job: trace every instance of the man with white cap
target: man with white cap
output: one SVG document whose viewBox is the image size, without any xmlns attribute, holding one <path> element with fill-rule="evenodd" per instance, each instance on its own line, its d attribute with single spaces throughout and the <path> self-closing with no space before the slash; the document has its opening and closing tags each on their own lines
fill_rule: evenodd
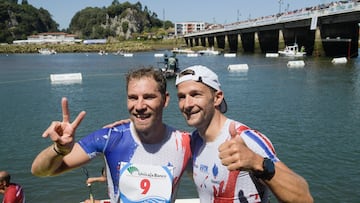
<svg viewBox="0 0 360 203">
<path fill-rule="evenodd" d="M 205 203 L 220 202 L 269 202 L 270 190 L 280 202 L 313 202 L 306 180 L 291 170 L 277 157 L 273 146 L 270 140 L 264 135 L 239 122 L 227 118 L 224 114 L 227 110 L 227 105 L 224 98 L 224 93 L 221 89 L 220 83 L 216 74 L 205 66 L 196 65 L 187 68 L 180 72 L 176 79 L 177 94 L 179 101 L 178 105 L 188 125 L 197 128 L 192 134 L 193 172 L 193 177 L 200 197 L 200 201 Z"/>
</svg>

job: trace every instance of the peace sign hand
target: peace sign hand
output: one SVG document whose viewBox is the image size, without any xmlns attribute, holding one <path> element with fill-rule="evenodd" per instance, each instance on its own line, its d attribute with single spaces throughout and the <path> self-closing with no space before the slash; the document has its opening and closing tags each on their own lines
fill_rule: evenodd
<svg viewBox="0 0 360 203">
<path fill-rule="evenodd" d="M 68 106 L 68 102 L 66 98 L 64 97 L 63 97 L 61 102 L 62 108 L 63 120 L 62 122 L 58 121 L 53 121 L 49 127 L 44 132 L 41 137 L 47 138 L 45 137 L 50 137 L 53 142 L 55 143 L 55 150 L 63 154 L 68 154 L 71 150 L 73 146 L 75 141 L 74 136 L 75 138 L 75 132 L 77 128 L 80 124 L 84 117 L 85 117 L 86 113 L 85 111 L 80 112 L 76 118 L 71 124 L 70 121 L 70 114 Z"/>
</svg>

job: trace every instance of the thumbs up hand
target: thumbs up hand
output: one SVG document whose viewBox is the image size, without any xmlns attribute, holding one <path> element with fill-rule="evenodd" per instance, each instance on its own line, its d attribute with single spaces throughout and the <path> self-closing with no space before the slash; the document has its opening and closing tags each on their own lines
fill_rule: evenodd
<svg viewBox="0 0 360 203">
<path fill-rule="evenodd" d="M 263 158 L 249 149 L 244 141 L 240 135 L 237 131 L 235 127 L 235 122 L 231 122 L 229 129 L 229 132 L 231 136 L 231 139 L 226 141 L 218 147 L 219 153 L 219 157 L 222 164 L 228 168 L 228 170 L 241 170 L 250 171 L 262 168 L 262 162 Z"/>
</svg>

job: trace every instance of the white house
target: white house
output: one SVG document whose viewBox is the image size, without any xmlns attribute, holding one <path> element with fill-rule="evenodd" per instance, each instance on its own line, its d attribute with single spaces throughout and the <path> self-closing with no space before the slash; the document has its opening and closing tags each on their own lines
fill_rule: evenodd
<svg viewBox="0 0 360 203">
<path fill-rule="evenodd" d="M 75 39 L 76 35 L 72 34 L 68 34 L 63 32 L 48 32 L 44 33 L 40 33 L 36 35 L 32 35 L 27 37 L 27 40 L 15 40 L 14 39 L 13 44 L 69 44 L 80 43 L 83 41 L 80 39 Z"/>
</svg>

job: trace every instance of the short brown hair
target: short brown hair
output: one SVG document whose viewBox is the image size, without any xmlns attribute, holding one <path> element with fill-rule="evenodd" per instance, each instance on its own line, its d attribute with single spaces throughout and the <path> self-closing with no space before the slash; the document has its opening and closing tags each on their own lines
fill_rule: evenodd
<svg viewBox="0 0 360 203">
<path fill-rule="evenodd" d="M 167 90 L 167 86 L 166 79 L 164 75 L 161 71 L 156 69 L 152 67 L 143 67 L 145 68 L 134 69 L 136 70 L 131 70 L 126 76 L 126 90 L 128 90 L 128 85 L 131 79 L 139 79 L 145 77 L 151 78 L 155 80 L 157 83 L 158 89 L 160 92 L 163 98 L 165 98 Z"/>
</svg>

